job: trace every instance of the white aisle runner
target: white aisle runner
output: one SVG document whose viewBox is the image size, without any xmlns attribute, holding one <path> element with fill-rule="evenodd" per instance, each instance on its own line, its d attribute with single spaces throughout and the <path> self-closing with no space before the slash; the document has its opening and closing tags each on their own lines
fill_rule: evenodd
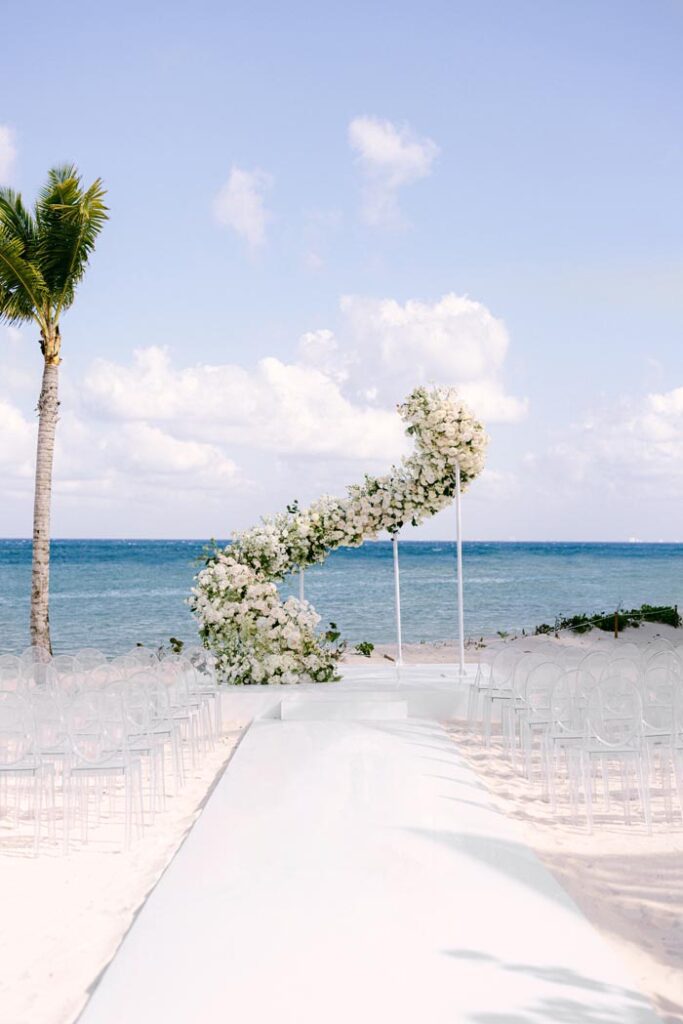
<svg viewBox="0 0 683 1024">
<path fill-rule="evenodd" d="M 608 948 L 532 853 L 520 843 L 514 825 L 489 807 L 485 793 L 437 723 L 402 718 L 399 707 L 395 720 L 262 720 L 250 728 L 193 831 L 139 915 L 81 1017 L 81 1024 L 352 1024 L 547 1024 L 558 1021 L 580 1024 L 653 1024 L 657 1019 Z"/>
</svg>

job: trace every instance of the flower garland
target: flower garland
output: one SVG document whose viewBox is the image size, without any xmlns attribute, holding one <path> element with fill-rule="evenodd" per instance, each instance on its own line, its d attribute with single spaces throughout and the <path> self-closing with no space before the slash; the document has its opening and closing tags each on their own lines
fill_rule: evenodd
<svg viewBox="0 0 683 1024">
<path fill-rule="evenodd" d="M 212 552 L 196 578 L 190 601 L 204 645 L 214 652 L 221 677 L 232 684 L 322 682 L 336 678 L 336 665 L 344 647 L 335 643 L 338 634 L 316 632 L 320 618 L 308 602 L 291 597 L 282 602 L 276 584 L 289 572 L 324 560 L 330 551 L 343 546 L 358 546 L 384 530 L 394 535 L 406 522 L 416 526 L 448 505 L 455 494 L 455 463 L 459 463 L 462 489 L 483 470 L 488 439 L 483 428 L 452 389 L 419 387 L 397 408 L 415 442 L 415 452 L 382 477 L 366 476 L 363 483 L 348 487 L 345 499 L 325 496 L 304 510 L 296 503 L 252 529 L 236 534 L 230 546 Z"/>
</svg>

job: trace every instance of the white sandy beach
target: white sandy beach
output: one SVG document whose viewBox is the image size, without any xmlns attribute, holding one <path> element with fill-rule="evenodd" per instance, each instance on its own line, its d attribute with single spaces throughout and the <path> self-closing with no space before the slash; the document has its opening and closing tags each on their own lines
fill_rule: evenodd
<svg viewBox="0 0 683 1024">
<path fill-rule="evenodd" d="M 64 855 L 60 846 L 44 844 L 38 858 L 32 857 L 28 838 L 17 844 L 10 833 L 3 835 L 0 853 L 0 898 L 4 919 L 13 923 L 0 937 L 0 1021 L 4 1024 L 71 1024 L 81 1010 L 92 983 L 110 960 L 134 918 L 194 822 L 208 792 L 235 747 L 243 724 L 231 721 L 228 735 L 190 778 L 181 794 L 169 797 L 167 809 L 126 854 L 119 851 L 120 837 L 101 826 L 93 830 L 89 843 Z M 456 723 L 451 730 L 457 745 L 488 789 L 495 806 L 522 824 L 526 840 L 602 933 L 623 956 L 645 994 L 649 995 L 665 1022 L 683 1021 L 683 986 L 679 978 L 683 956 L 683 827 L 679 816 L 673 825 L 657 820 L 651 837 L 637 821 L 628 829 L 619 823 L 598 824 L 592 836 L 569 822 L 568 812 L 554 818 L 535 787 L 512 773 L 498 745 L 486 752 L 477 736 Z M 454 663 L 455 646 L 446 643 L 409 645 L 403 650 L 406 662 Z M 683 631 L 657 625 L 626 632 L 625 638 L 643 643 L 659 634 L 679 643 Z M 599 644 L 608 637 L 595 632 L 556 641 L 583 646 Z M 350 655 L 348 662 L 388 664 L 383 654 L 395 655 L 394 649 L 377 647 L 371 659 Z M 468 662 L 489 657 L 501 642 L 498 637 L 482 649 L 467 649 Z M 540 642 L 532 636 L 505 640 L 530 650 Z"/>
<path fill-rule="evenodd" d="M 111 959 L 138 911 L 192 826 L 215 780 L 219 777 L 240 736 L 241 724 L 227 721 L 225 735 L 194 771 L 189 772 L 184 789 L 177 795 L 168 795 L 166 807 L 127 852 L 121 852 L 121 828 L 93 827 L 87 846 L 76 843 L 67 856 L 60 845 L 43 844 L 38 857 L 32 856 L 30 839 L 17 843 L 11 833 L 2 836 L 0 851 L 0 902 L 4 923 L 0 936 L 0 1023 L 5 1024 L 70 1024 L 81 1011 L 93 982 Z"/>
<path fill-rule="evenodd" d="M 465 650 L 465 658 L 468 663 L 490 660 L 492 652 L 504 645 L 511 645 L 526 651 L 532 651 L 549 640 L 547 636 L 511 634 L 504 638 L 493 636 L 467 640 Z M 403 644 L 402 651 L 404 663 L 412 664 L 455 663 L 459 654 L 457 644 L 453 639 L 445 641 Z M 637 628 L 628 628 L 619 634 L 626 641 L 643 644 L 660 636 L 674 644 L 683 644 L 683 630 L 659 623 L 645 623 Z M 587 648 L 611 643 L 612 634 L 596 629 L 587 633 L 579 634 L 563 630 L 556 642 L 560 644 Z M 377 644 L 369 657 L 359 654 L 350 647 L 343 659 L 345 663 L 361 664 L 369 662 L 396 662 L 397 649 L 395 644 Z"/>
<path fill-rule="evenodd" d="M 520 823 L 526 840 L 602 934 L 614 945 L 666 1024 L 683 1021 L 683 824 L 677 811 L 673 823 L 665 821 L 660 807 L 650 836 L 636 816 L 631 826 L 624 825 L 618 811 L 607 821 L 596 820 L 594 834 L 589 834 L 583 824 L 573 825 L 567 801 L 561 802 L 556 816 L 542 798 L 540 786 L 513 772 L 496 736 L 489 751 L 483 746 L 478 733 L 469 731 L 463 721 L 449 729 L 460 750 L 485 784 L 496 807 Z M 644 642 L 658 634 L 676 642 L 683 640 L 683 631 L 660 625 L 649 625 L 625 633 L 629 641 Z M 563 641 L 584 644 L 597 638 L 593 633 Z M 526 645 L 533 647 L 534 638 L 523 638 Z"/>
<path fill-rule="evenodd" d="M 672 825 L 663 821 L 655 822 L 651 836 L 638 821 L 627 827 L 614 818 L 608 825 L 598 823 L 593 834 L 570 822 L 568 807 L 561 808 L 561 817 L 555 817 L 536 789 L 531 788 L 525 779 L 511 774 L 509 763 L 494 740 L 490 752 L 462 726 L 451 729 L 459 749 L 487 787 L 495 807 L 521 823 L 526 842 L 532 847 L 595 926 L 618 950 L 644 994 L 649 996 L 666 1024 L 683 1021 L 683 826 L 680 819 Z"/>
</svg>

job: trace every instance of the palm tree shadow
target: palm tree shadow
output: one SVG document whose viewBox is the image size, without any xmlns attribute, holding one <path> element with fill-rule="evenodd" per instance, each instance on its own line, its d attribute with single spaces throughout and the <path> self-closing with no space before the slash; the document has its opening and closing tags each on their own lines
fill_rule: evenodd
<svg viewBox="0 0 683 1024">
<path fill-rule="evenodd" d="M 444 951 L 447 956 L 481 963 L 488 962 L 503 971 L 526 974 L 546 984 L 551 984 L 567 991 L 540 998 L 521 1012 L 477 1012 L 468 1016 L 469 1024 L 548 1024 L 553 1021 L 559 1024 L 659 1024 L 681 1024 L 681 1016 L 657 1016 L 646 998 L 639 992 L 619 986 L 605 984 L 565 967 L 551 967 L 518 963 L 507 963 L 487 954 L 472 950 L 456 949 Z M 614 1006 L 607 1005 L 603 1000 L 595 1001 L 596 994 L 613 998 Z M 676 1011 L 681 1009 L 669 1004 L 664 1009 Z"/>
<path fill-rule="evenodd" d="M 410 832 L 447 846 L 457 853 L 463 853 L 477 862 L 485 865 L 508 877 L 513 882 L 522 884 L 567 910 L 579 914 L 578 908 L 549 872 L 543 867 L 534 853 L 525 845 L 511 840 L 507 840 L 485 835 L 439 831 L 427 829 L 411 828 Z"/>
</svg>

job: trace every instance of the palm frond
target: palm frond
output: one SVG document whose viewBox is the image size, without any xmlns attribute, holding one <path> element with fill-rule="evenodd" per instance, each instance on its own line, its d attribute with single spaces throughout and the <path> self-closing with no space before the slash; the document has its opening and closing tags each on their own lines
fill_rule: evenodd
<svg viewBox="0 0 683 1024">
<path fill-rule="evenodd" d="M 101 179 L 97 179 L 87 190 L 83 191 L 80 177 L 73 166 L 52 169 L 36 205 L 37 236 L 36 259 L 50 292 L 56 316 L 73 302 L 76 286 L 83 276 L 97 237 L 108 217 L 108 212 L 104 202 L 105 191 Z"/>
<path fill-rule="evenodd" d="M 20 194 L 8 188 L 0 188 L 0 228 L 7 237 L 13 237 L 20 240 L 24 245 L 26 255 L 30 256 L 32 246 L 35 240 L 36 232 L 36 224 L 32 215 L 24 206 Z"/>
<path fill-rule="evenodd" d="M 48 171 L 47 181 L 40 191 L 36 203 L 36 213 L 39 218 L 41 211 L 50 207 L 57 200 L 61 189 L 65 184 L 74 182 L 80 186 L 80 178 L 77 167 L 72 164 L 56 165 Z"/>
<path fill-rule="evenodd" d="M 41 324 L 45 322 L 48 310 L 49 294 L 47 286 L 38 266 L 26 258 L 24 246 L 20 239 L 10 237 L 2 230 L 0 234 L 0 319 L 11 323 L 26 320 L 35 319 Z"/>
</svg>

